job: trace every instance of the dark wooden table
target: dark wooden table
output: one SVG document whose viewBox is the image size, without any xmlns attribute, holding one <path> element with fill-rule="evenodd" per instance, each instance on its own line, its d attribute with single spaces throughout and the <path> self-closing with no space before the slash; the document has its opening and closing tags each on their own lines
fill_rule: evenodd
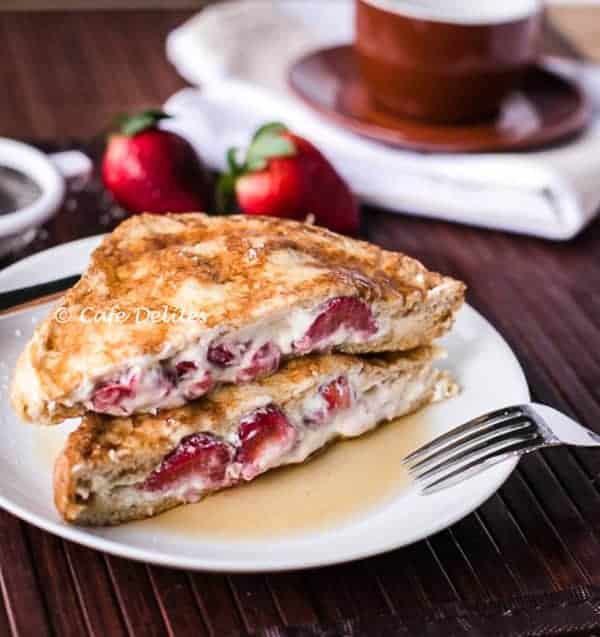
<svg viewBox="0 0 600 637">
<path fill-rule="evenodd" d="M 560 448 L 532 455 L 524 460 L 505 486 L 475 513 L 429 540 L 371 559 L 335 567 L 285 574 L 243 575 L 190 573 L 145 565 L 102 554 L 59 539 L 0 511 L 0 635 L 44 636 L 49 635 L 212 635 L 216 637 L 243 634 L 302 636 L 370 635 L 377 637 L 408 633 L 416 635 L 591 634 L 600 629 L 600 452 Z M 412 254 L 431 267 L 461 278 L 469 284 L 469 300 L 503 332 L 525 367 L 534 397 L 570 413 L 600 432 L 600 223 L 595 223 L 573 242 L 558 244 L 408 217 L 367 209 L 367 235 L 373 242 Z M 36 140 L 47 149 L 78 144 L 97 156 L 102 149 L 98 136 L 117 111 L 159 103 L 182 84 L 163 58 L 164 33 L 187 17 L 182 12 L 82 14 L 0 14 L 0 73 L 3 89 L 0 104 L 0 134 Z M 107 230 L 115 221 L 112 207 L 97 180 L 85 191 L 71 195 L 63 211 L 48 224 L 32 245 L 12 260 L 61 242 Z M 494 369 L 490 366 L 489 383 L 495 383 Z"/>
</svg>

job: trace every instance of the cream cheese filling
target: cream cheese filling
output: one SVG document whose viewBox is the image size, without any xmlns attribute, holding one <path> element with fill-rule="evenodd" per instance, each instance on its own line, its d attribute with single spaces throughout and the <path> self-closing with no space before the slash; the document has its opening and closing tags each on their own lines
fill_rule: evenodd
<svg viewBox="0 0 600 637">
<path fill-rule="evenodd" d="M 205 391 L 217 384 L 240 382 L 239 375 L 249 368 L 258 351 L 268 343 L 277 347 L 282 358 L 289 357 L 294 351 L 294 343 L 304 336 L 317 318 L 323 311 L 323 303 L 316 308 L 296 310 L 272 321 L 227 333 L 212 330 L 199 339 L 170 358 L 145 357 L 119 374 L 117 370 L 113 370 L 96 379 L 87 379 L 62 403 L 68 407 L 82 403 L 87 410 L 119 416 L 123 416 L 138 412 L 155 412 L 160 409 L 179 407 L 206 392 L 192 394 L 194 385 L 210 376 L 210 384 Z M 311 351 L 327 351 L 343 343 L 358 344 L 380 338 L 386 327 L 377 320 L 378 328 L 375 333 L 366 337 L 362 332 L 347 328 L 343 325 L 323 340 Z M 104 383 L 124 381 L 125 385 L 135 377 L 135 385 L 130 394 L 122 397 L 114 407 L 98 405 L 94 398 L 96 392 Z M 234 365 L 226 366 L 215 365 L 207 359 L 209 347 L 217 341 L 235 349 L 240 343 L 248 345 Z M 172 375 L 177 364 L 192 361 L 197 367 L 193 372 L 176 381 L 164 375 L 167 368 Z"/>
<path fill-rule="evenodd" d="M 273 458 L 262 465 L 261 473 L 273 468 L 303 462 L 314 453 L 336 439 L 359 436 L 373 429 L 382 422 L 389 421 L 412 412 L 426 402 L 441 400 L 447 396 L 447 389 L 441 388 L 437 391 L 441 373 L 427 364 L 413 373 L 404 373 L 396 377 L 360 391 L 356 390 L 358 379 L 356 374 L 349 379 L 354 399 L 350 408 L 333 413 L 331 418 L 317 426 L 307 425 L 304 416 L 312 411 L 322 398 L 318 392 L 313 393 L 283 412 L 296 430 L 298 436 L 295 444 L 288 452 Z M 143 505 L 152 506 L 167 498 L 173 498 L 182 502 L 198 501 L 213 489 L 207 488 L 201 476 L 193 475 L 157 493 L 138 488 L 145 476 L 135 476 L 132 481 L 115 485 L 105 478 L 98 476 L 91 489 L 107 507 L 112 506 L 126 507 Z M 219 489 L 243 481 L 241 464 L 234 461 L 227 468 L 226 481 Z M 231 436 L 229 442 L 236 444 L 236 436 Z M 269 399 L 266 395 L 262 402 L 268 405 Z M 322 386 L 335 378 L 325 379 Z"/>
</svg>

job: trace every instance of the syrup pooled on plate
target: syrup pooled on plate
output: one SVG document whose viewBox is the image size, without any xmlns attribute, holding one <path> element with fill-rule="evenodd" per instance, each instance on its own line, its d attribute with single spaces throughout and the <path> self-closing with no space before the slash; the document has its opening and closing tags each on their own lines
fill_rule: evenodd
<svg viewBox="0 0 600 637">
<path fill-rule="evenodd" d="M 383 506 L 410 485 L 410 478 L 399 460 L 435 436 L 427 425 L 427 409 L 416 413 L 379 426 L 373 431 L 353 439 L 340 440 L 320 451 L 304 463 L 271 470 L 249 482 L 212 494 L 196 504 L 183 505 L 150 519 L 128 523 L 127 527 L 138 526 L 150 531 L 194 538 L 225 540 L 265 539 L 318 531 L 348 522 L 379 506 Z M 38 463 L 51 469 L 71 430 L 75 428 L 76 422 L 72 421 L 71 426 L 38 428 L 33 437 L 33 453 Z"/>
<path fill-rule="evenodd" d="M 190 537 L 238 540 L 268 538 L 317 531 L 345 522 L 389 501 L 409 485 L 409 477 L 399 460 L 432 437 L 427 427 L 426 410 L 382 425 L 376 430 L 355 439 L 338 441 L 302 464 L 288 466 L 268 472 L 250 482 L 213 494 L 196 504 L 182 506 L 149 520 L 131 523 L 152 530 Z"/>
</svg>

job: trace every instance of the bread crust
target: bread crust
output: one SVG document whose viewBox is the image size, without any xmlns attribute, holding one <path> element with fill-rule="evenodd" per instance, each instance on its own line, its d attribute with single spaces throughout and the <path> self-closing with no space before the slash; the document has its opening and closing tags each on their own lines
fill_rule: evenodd
<svg viewBox="0 0 600 637">
<path fill-rule="evenodd" d="M 70 318 L 66 323 L 54 312 L 39 325 L 17 364 L 11 395 L 15 411 L 26 421 L 50 424 L 84 412 L 82 403 L 70 404 L 72 395 L 82 387 L 104 377 L 111 371 L 150 357 L 165 359 L 184 349 L 211 329 L 234 330 L 299 307 L 314 307 L 332 297 L 356 296 L 395 320 L 415 318 L 415 327 L 410 334 L 391 332 L 378 342 L 341 346 L 337 350 L 355 353 L 408 349 L 428 343 L 448 330 L 464 297 L 464 284 L 425 269 L 418 261 L 402 254 L 386 251 L 365 242 L 343 237 L 318 227 L 282 219 L 244 216 L 213 217 L 198 213 L 159 215 L 138 215 L 128 219 L 102 241 L 82 279 L 67 293 L 60 305 Z M 199 317 L 192 321 L 139 321 L 151 311 L 161 313 L 166 309 L 173 314 Z M 92 308 L 95 316 L 104 317 L 119 311 L 128 317 L 122 321 L 90 320 L 93 314 L 85 308 Z"/>
</svg>

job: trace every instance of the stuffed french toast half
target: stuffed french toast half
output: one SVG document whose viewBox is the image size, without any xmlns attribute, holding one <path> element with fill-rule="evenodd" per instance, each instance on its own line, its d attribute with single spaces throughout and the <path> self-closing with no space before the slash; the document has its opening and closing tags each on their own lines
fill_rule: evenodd
<svg viewBox="0 0 600 637">
<path fill-rule="evenodd" d="M 374 356 L 339 354 L 308 355 L 285 362 L 276 374 L 244 384 L 222 386 L 194 402 L 153 415 L 145 414 L 117 417 L 88 413 L 77 430 L 72 433 L 55 466 L 54 483 L 56 508 L 68 522 L 84 525 L 111 525 L 152 516 L 180 505 L 195 502 L 217 491 L 247 482 L 276 467 L 307 461 L 312 455 L 337 439 L 360 436 L 381 424 L 453 395 L 459 390 L 448 373 L 435 368 L 434 361 L 444 355 L 438 347 L 422 347 L 403 353 L 390 353 Z"/>
<path fill-rule="evenodd" d="M 80 281 L 66 293 L 58 313 L 55 309 L 38 327 L 18 361 L 11 392 L 13 407 L 23 420 L 47 425 L 90 412 L 120 417 L 181 407 L 221 386 L 248 383 L 275 373 L 285 362 L 314 353 L 340 352 L 358 354 L 409 350 L 426 345 L 449 330 L 463 301 L 465 286 L 459 281 L 430 271 L 410 257 L 299 222 L 247 215 L 219 216 L 191 213 L 162 215 L 138 215 L 128 219 L 102 241 Z"/>
</svg>

